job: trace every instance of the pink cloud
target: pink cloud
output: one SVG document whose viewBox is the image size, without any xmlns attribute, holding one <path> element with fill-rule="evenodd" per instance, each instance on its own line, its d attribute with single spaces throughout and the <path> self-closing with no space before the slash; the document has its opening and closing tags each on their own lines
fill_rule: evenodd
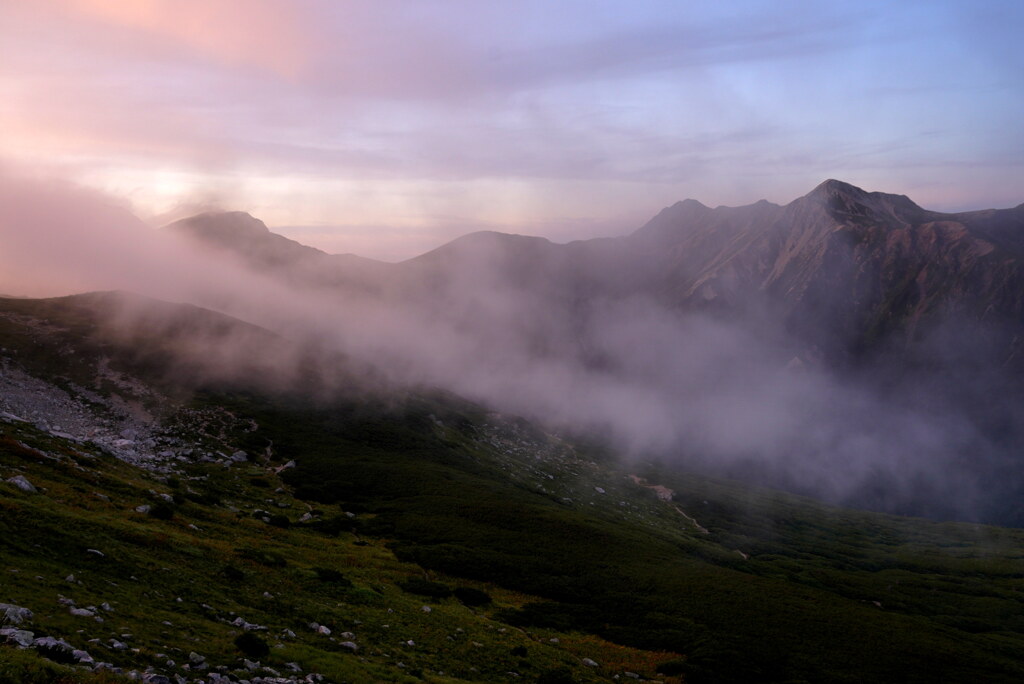
<svg viewBox="0 0 1024 684">
<path fill-rule="evenodd" d="M 230 66 L 256 67 L 287 78 L 295 78 L 306 68 L 309 60 L 307 49 L 309 27 L 303 25 L 303 17 L 297 12 L 295 3 L 264 0 L 257 2 L 238 2 L 234 0 L 205 0 L 201 2 L 178 2 L 170 0 L 56 0 L 69 9 L 109 24 L 145 33 L 169 41 L 205 58 L 210 58 Z"/>
</svg>

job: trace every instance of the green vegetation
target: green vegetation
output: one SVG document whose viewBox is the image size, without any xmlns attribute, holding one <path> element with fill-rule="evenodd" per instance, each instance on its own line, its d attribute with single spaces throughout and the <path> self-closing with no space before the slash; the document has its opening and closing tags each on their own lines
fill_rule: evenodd
<svg viewBox="0 0 1024 684">
<path fill-rule="evenodd" d="M 580 664 L 596 647 L 582 635 L 514 629 L 494 618 L 498 613 L 537 599 L 487 583 L 474 584 L 433 572 L 425 581 L 423 567 L 398 560 L 383 541 L 345 532 L 329 532 L 297 518 L 311 509 L 293 497 L 270 464 L 193 464 L 183 469 L 178 484 L 109 457 L 87 445 L 68 443 L 24 423 L 0 423 L 0 480 L 22 474 L 40 491 L 26 494 L 7 482 L 0 482 L 0 601 L 30 608 L 35 616 L 25 627 L 38 636 L 56 636 L 119 668 L 189 675 L 183 668 L 193 650 L 203 655 L 212 668 L 250 679 L 243 657 L 285 674 L 293 662 L 304 672 L 322 673 L 331 682 L 430 681 L 507 681 L 514 670 L 526 681 L 536 681 L 545 671 L 571 671 L 573 682 L 603 681 L 628 665 L 651 676 L 665 654 L 598 643 L 596 650 L 617 649 L 599 673 Z M 0 645 L 0 682 L 78 682 L 92 684 L 127 681 L 124 677 L 51 662 L 33 652 Z M 470 607 L 452 596 L 424 598 L 399 587 L 413 580 L 477 591 L 467 595 L 493 597 L 493 605 Z M 250 511 L 267 506 L 269 497 L 294 523 L 281 529 L 253 518 Z M 175 516 L 165 519 L 134 511 L 142 503 L 154 504 L 163 493 L 175 497 Z M 81 608 L 95 606 L 102 622 L 72 614 L 62 598 Z M 272 489 L 250 485 L 256 473 L 270 481 Z M 202 503 L 212 491 L 220 504 Z M 348 640 L 358 645 L 356 653 L 341 645 Z M 526 658 L 512 654 L 516 648 L 526 649 Z"/>
<path fill-rule="evenodd" d="M 0 481 L 0 600 L 29 608 L 35 635 L 54 635 L 120 668 L 182 674 L 193 650 L 221 671 L 249 677 L 243 657 L 284 673 L 290 664 L 339 682 L 418 681 L 604 682 L 628 672 L 668 682 L 1018 682 L 1024 678 L 1024 531 L 935 522 L 836 509 L 806 499 L 674 471 L 656 464 L 620 463 L 596 446 L 566 440 L 438 392 L 385 398 L 280 397 L 231 384 L 168 385 L 161 358 L 132 351 L 118 368 L 143 377 L 177 399 L 160 414 L 163 423 L 193 431 L 211 451 L 245 450 L 247 460 L 182 463 L 173 476 L 161 476 L 120 462 L 93 445 L 69 442 L 25 423 L 0 420 L 0 480 L 23 474 L 40 490 L 32 494 Z M 55 333 L 0 323 L 0 346 L 16 350 L 18 363 L 28 370 L 53 369 L 69 383 L 92 383 L 90 353 L 117 357 L 118 345 L 108 340 L 61 352 L 72 339 L 97 340 L 90 318 L 62 299 L 45 305 Z M 0 681 L 113 682 L 118 678 L 52 663 L 31 652 L 0 645 Z M 63 598 L 79 607 L 100 606 L 91 618 L 71 614 Z M 6 304 L 16 315 L 30 315 L 32 304 Z"/>
</svg>

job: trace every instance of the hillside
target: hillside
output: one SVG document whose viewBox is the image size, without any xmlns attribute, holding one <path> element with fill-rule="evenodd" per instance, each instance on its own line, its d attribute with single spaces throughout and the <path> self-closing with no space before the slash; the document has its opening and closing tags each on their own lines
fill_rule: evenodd
<svg viewBox="0 0 1024 684">
<path fill-rule="evenodd" d="M 326 255 L 295 244 L 279 251 L 282 277 L 338 304 L 338 321 L 355 311 L 380 313 L 358 354 L 385 357 L 380 363 L 401 382 L 425 382 L 558 429 L 601 435 L 619 449 L 713 474 L 781 488 L 836 503 L 894 513 L 1024 526 L 1019 453 L 1024 441 L 1024 383 L 1020 381 L 1024 333 L 1024 208 L 945 214 L 924 209 L 905 196 L 867 191 L 830 179 L 783 207 L 762 200 L 748 206 L 711 208 L 690 199 L 667 208 L 630 235 L 560 244 L 540 238 L 489 232 L 472 233 L 406 262 L 368 270 L 337 268 Z M 261 223 L 227 214 L 204 216 L 191 230 L 263 268 L 277 244 Z M 259 239 L 263 256 L 255 257 L 243 243 L 221 240 L 218 225 L 240 223 Z M 300 250 L 316 264 L 315 275 L 286 265 Z M 361 293 L 360 308 L 352 308 L 353 292 Z"/>
<path fill-rule="evenodd" d="M 1020 681 L 1024 650 L 1020 589 L 1024 534 L 992 527 L 924 521 L 830 508 L 806 499 L 622 459 L 615 454 L 437 391 L 353 396 L 344 392 L 299 393 L 258 381 L 260 376 L 162 372 L 177 359 L 178 343 L 157 358 L 138 353 L 152 323 L 135 330 L 121 312 L 119 337 L 104 332 L 110 309 L 123 310 L 122 295 L 0 301 L 0 346 L 3 350 L 0 462 L 4 579 L 0 603 L 30 610 L 5 612 L 8 646 L 0 647 L 0 681 L 112 681 L 113 668 L 193 681 L 417 681 L 611 681 L 632 678 L 684 681 Z M 248 325 L 194 308 L 147 302 L 145 309 L 224 332 Z M 216 348 L 218 337 L 200 335 L 190 350 Z M 68 648 L 47 640 L 21 650 L 16 643 L 47 637 L 64 640 Z M 37 655 L 78 663 L 69 672 Z"/>
</svg>

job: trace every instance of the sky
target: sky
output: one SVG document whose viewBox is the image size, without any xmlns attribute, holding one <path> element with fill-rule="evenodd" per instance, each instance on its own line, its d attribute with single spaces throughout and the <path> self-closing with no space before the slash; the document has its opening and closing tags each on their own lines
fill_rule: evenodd
<svg viewBox="0 0 1024 684">
<path fill-rule="evenodd" d="M 790 201 L 831 177 L 868 189 L 905 194 L 927 208 L 949 211 L 1014 206 L 1024 201 L 1024 50 L 1020 45 L 1024 4 L 1015 0 L 900 2 L 624 2 L 545 0 L 499 3 L 447 0 L 349 2 L 316 0 L 0 0 L 0 170 L 69 180 L 110 195 L 152 225 L 213 208 L 248 211 L 281 233 L 328 251 L 401 261 L 470 231 L 485 229 L 544 236 L 556 241 L 630 233 L 665 206 L 692 196 L 711 206 Z"/>
</svg>

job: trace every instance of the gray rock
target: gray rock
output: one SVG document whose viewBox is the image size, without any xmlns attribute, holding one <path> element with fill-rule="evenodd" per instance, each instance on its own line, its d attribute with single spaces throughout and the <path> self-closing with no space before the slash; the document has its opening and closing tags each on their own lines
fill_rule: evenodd
<svg viewBox="0 0 1024 684">
<path fill-rule="evenodd" d="M 79 663 L 88 665 L 96 663 L 95 662 L 94 658 L 87 652 L 83 650 L 76 649 L 72 651 L 72 655 Z"/>
<path fill-rule="evenodd" d="M 31 646 L 34 640 L 34 634 L 30 631 L 13 628 L 2 628 L 0 631 L 0 643 L 6 643 L 17 646 L 21 648 L 27 648 Z"/>
<path fill-rule="evenodd" d="M 344 641 L 339 644 L 340 647 L 345 648 L 352 652 L 356 652 L 360 649 L 357 644 L 351 641 Z"/>
<path fill-rule="evenodd" d="M 37 488 L 22 475 L 17 475 L 6 480 L 7 483 L 11 484 L 21 491 L 28 493 L 36 493 L 38 492 Z"/>
<path fill-rule="evenodd" d="M 254 623 L 250 623 L 240 616 L 235 618 L 236 619 L 229 624 L 240 627 L 245 631 L 262 631 L 267 630 L 267 626 L 262 626 Z"/>
<path fill-rule="evenodd" d="M 206 658 L 192 650 L 189 654 L 189 661 L 194 664 L 197 664 L 205 662 Z"/>
<path fill-rule="evenodd" d="M 599 667 L 599 664 L 595 661 L 589 658 L 582 658 L 582 665 L 589 667 Z"/>
<path fill-rule="evenodd" d="M 142 681 L 146 684 L 172 684 L 172 681 L 167 676 L 156 673 L 149 673 L 142 676 Z"/>
<path fill-rule="evenodd" d="M 0 624 L 7 624 L 16 625 L 21 624 L 26 621 L 30 621 L 33 617 L 32 611 L 26 608 L 12 604 L 0 603 Z"/>
<path fill-rule="evenodd" d="M 96 615 L 93 611 L 83 608 L 77 608 L 73 607 L 68 610 L 72 615 L 80 617 L 93 617 Z"/>
<path fill-rule="evenodd" d="M 135 512 L 142 514 L 147 514 L 151 511 L 151 506 L 147 504 L 143 504 L 135 508 Z"/>
<path fill-rule="evenodd" d="M 72 646 L 62 639 L 47 636 L 34 639 L 31 647 L 42 655 L 56 662 L 67 664 L 78 662 L 73 654 L 75 650 Z"/>
<path fill-rule="evenodd" d="M 249 460 L 245 451 L 240 450 L 231 454 L 230 458 L 232 462 L 241 463 Z"/>
</svg>

